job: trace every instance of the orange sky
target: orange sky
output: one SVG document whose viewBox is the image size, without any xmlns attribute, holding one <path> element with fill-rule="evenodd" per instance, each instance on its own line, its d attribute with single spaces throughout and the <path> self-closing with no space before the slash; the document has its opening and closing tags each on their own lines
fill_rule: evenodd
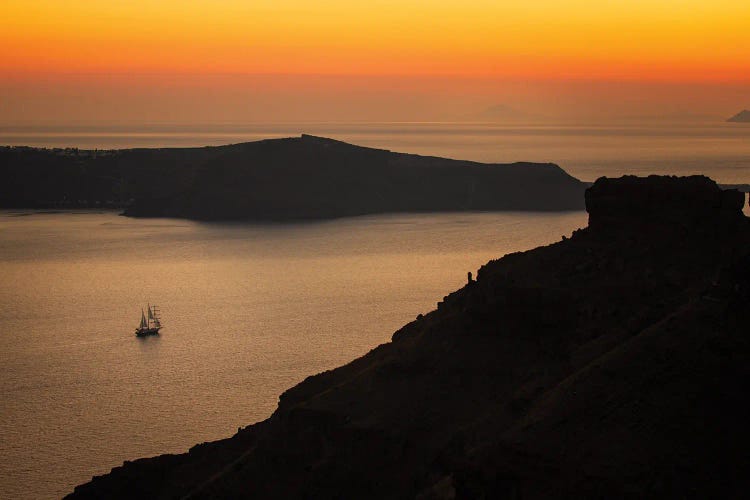
<svg viewBox="0 0 750 500">
<path fill-rule="evenodd" d="M 120 89 L 145 78 L 151 83 L 137 85 L 140 102 L 148 99 L 149 86 L 181 89 L 198 98 L 197 86 L 228 92 L 249 77 L 267 75 L 255 80 L 255 91 L 273 92 L 293 74 L 308 83 L 323 75 L 348 78 L 360 93 L 390 88 L 382 79 L 418 81 L 426 92 L 438 92 L 446 78 L 454 78 L 457 94 L 471 94 L 491 102 L 494 96 L 477 91 L 478 81 L 503 83 L 533 81 L 548 89 L 548 82 L 584 81 L 733 86 L 750 84 L 750 2 L 745 0 L 672 0 L 664 1 L 626 0 L 518 0 L 506 1 L 374 0 L 366 2 L 335 0 L 148 0 L 4 0 L 0 4 L 0 72 L 5 111 L 18 114 L 18 100 L 33 100 L 34 88 L 41 98 L 51 99 L 43 89 L 58 84 L 68 89 L 84 75 L 87 90 L 127 99 Z M 307 84 L 297 84 L 297 93 L 305 93 Z M 368 87 L 367 76 L 377 80 Z"/>
</svg>

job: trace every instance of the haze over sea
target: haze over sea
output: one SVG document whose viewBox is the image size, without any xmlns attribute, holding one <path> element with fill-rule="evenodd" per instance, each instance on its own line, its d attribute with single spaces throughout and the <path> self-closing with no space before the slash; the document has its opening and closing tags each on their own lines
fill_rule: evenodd
<svg viewBox="0 0 750 500">
<path fill-rule="evenodd" d="M 215 124 L 198 126 L 160 124 L 156 125 L 80 126 L 0 126 L 0 145 L 22 145 L 44 147 L 77 147 L 87 149 L 108 149 L 154 147 L 191 147 L 243 142 L 269 138 L 297 136 L 301 133 L 325 136 L 359 145 L 387 149 L 394 151 L 488 162 L 532 161 L 557 163 L 573 176 L 585 181 L 592 181 L 601 176 L 664 174 L 680 175 L 707 174 L 720 183 L 750 183 L 750 125 L 717 121 L 685 121 L 673 123 L 652 121 L 580 125 L 529 125 L 517 124 L 420 122 L 342 123 Z"/>
<path fill-rule="evenodd" d="M 127 459 L 185 451 L 195 443 L 231 436 L 237 428 L 263 419 L 274 411 L 279 394 L 305 377 L 342 364 L 389 340 L 393 332 L 418 314 L 430 311 L 443 296 L 463 285 L 467 272 L 507 253 L 550 243 L 586 224 L 586 213 L 544 213 L 379 215 L 305 224 L 204 224 L 181 220 L 123 218 L 112 212 L 67 213 L 2 211 L 0 215 L 0 392 L 3 417 L 0 421 L 0 498 L 55 498 Z M 93 149 L 216 145 L 308 133 L 384 149 L 489 162 L 552 161 L 582 180 L 626 174 L 707 174 L 722 183 L 750 183 L 750 127 L 731 124 L 692 125 L 540 126 L 440 123 L 301 123 L 267 125 L 88 127 L 0 127 L 0 144 Z M 147 303 L 159 304 L 166 327 L 161 337 L 138 339 L 132 333 Z"/>
</svg>

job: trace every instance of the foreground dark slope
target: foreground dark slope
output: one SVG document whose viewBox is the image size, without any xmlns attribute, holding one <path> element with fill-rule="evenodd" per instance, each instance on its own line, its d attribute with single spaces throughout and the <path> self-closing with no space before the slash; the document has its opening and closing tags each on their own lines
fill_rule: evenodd
<svg viewBox="0 0 750 500">
<path fill-rule="evenodd" d="M 125 213 L 132 216 L 166 216 L 207 220 L 228 219 L 271 221 L 328 218 L 388 212 L 491 210 L 577 210 L 583 208 L 582 197 L 585 185 L 555 165 L 527 163 L 487 164 L 399 153 L 357 146 L 329 139 L 304 135 L 297 138 L 268 140 L 216 147 L 177 149 L 147 149 L 112 151 L 94 157 L 92 152 L 38 150 L 22 148 L 0 148 L 0 206 L 8 208 L 127 206 Z"/>
<path fill-rule="evenodd" d="M 393 341 L 338 369 L 313 376 L 284 394 L 274 415 L 226 440 L 195 446 L 188 454 L 144 459 L 127 464 L 76 489 L 71 498 L 202 498 L 271 497 L 316 498 L 526 498 L 608 496 L 738 496 L 748 488 L 749 411 L 745 402 L 750 384 L 748 325 L 750 313 L 750 226 L 741 212 L 745 197 L 737 192 L 723 191 L 707 178 L 660 178 L 599 180 L 586 194 L 590 226 L 557 244 L 507 256 L 483 266 L 476 281 L 446 297 L 435 310 L 395 332 Z"/>
</svg>

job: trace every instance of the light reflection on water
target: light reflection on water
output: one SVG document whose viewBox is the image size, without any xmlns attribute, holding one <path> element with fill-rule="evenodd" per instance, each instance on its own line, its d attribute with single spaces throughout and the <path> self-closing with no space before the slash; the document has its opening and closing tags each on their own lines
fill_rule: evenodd
<svg viewBox="0 0 750 500">
<path fill-rule="evenodd" d="M 0 211 L 0 391 L 3 417 L 0 422 L 0 498 L 46 498 L 62 496 L 76 485 L 129 459 L 170 452 L 184 452 L 195 443 L 230 436 L 239 427 L 267 417 L 275 408 L 279 394 L 307 376 L 344 363 L 387 341 L 397 328 L 434 307 L 438 299 L 464 284 L 466 273 L 505 253 L 549 243 L 586 224 L 586 213 L 435 214 L 370 216 L 309 224 L 272 225 L 204 224 L 178 220 L 133 220 L 105 212 L 49 213 Z M 166 325 L 162 336 L 138 339 L 132 333 L 147 302 L 159 304 Z"/>
</svg>

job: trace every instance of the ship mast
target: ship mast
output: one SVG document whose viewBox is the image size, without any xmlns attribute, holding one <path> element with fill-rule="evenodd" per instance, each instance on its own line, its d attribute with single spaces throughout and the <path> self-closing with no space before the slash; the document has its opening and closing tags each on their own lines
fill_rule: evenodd
<svg viewBox="0 0 750 500">
<path fill-rule="evenodd" d="M 158 310 L 156 305 L 152 306 L 152 316 L 153 322 L 155 327 L 161 327 L 160 319 L 158 315 Z"/>
</svg>

